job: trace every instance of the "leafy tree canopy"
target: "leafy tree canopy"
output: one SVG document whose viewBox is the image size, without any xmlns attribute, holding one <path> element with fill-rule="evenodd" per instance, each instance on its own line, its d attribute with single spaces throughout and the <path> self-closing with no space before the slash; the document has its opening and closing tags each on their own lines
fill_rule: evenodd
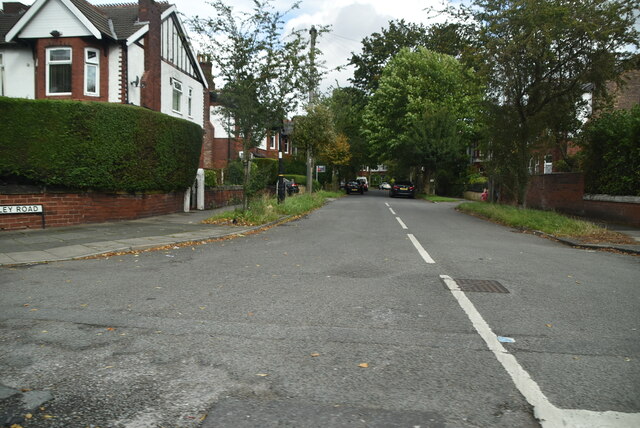
<svg viewBox="0 0 640 428">
<path fill-rule="evenodd" d="M 458 157 L 464 152 L 466 137 L 471 135 L 480 97 L 480 90 L 471 71 L 467 69 L 452 56 L 441 54 L 422 48 L 412 51 L 405 48 L 385 66 L 379 87 L 369 101 L 364 116 L 366 134 L 374 153 L 383 161 L 410 167 L 422 167 L 433 169 L 438 162 Z"/>
<path fill-rule="evenodd" d="M 307 92 L 309 83 L 306 43 L 302 30 L 284 35 L 284 17 L 299 6 L 298 2 L 294 3 L 289 10 L 276 11 L 271 0 L 254 0 L 252 12 L 237 13 L 222 0 L 216 0 L 209 3 L 216 13 L 213 18 L 193 18 L 189 22 L 199 37 L 205 53 L 211 57 L 215 65 L 216 71 L 224 82 L 221 97 L 222 107 L 234 120 L 227 131 L 242 139 L 244 153 L 259 145 L 268 129 L 279 128 L 289 112 L 295 111 L 303 94 Z M 245 198 L 242 204 L 246 210 L 250 167 L 248 155 L 245 159 Z"/>
<path fill-rule="evenodd" d="M 464 15 L 476 29 L 484 60 L 482 71 L 488 83 L 490 122 L 500 127 L 500 132 L 489 134 L 490 149 L 495 165 L 499 165 L 503 172 L 511 171 L 502 177 L 503 182 L 513 183 L 518 202 L 523 203 L 528 177 L 528 164 L 532 153 L 550 133 L 566 134 L 576 128 L 575 119 L 583 105 L 582 96 L 589 88 L 593 91 L 596 104 L 606 101 L 606 82 L 618 79 L 622 71 L 629 66 L 630 54 L 624 49 L 639 44 L 638 33 L 634 28 L 636 13 L 640 4 L 639 0 L 474 0 L 470 8 L 464 9 L 457 19 Z"/>
<path fill-rule="evenodd" d="M 388 28 L 383 28 L 380 33 L 375 33 L 363 39 L 361 54 L 352 54 L 349 64 L 355 67 L 354 76 L 351 80 L 353 85 L 368 94 L 373 93 L 378 86 L 383 70 L 387 63 L 404 48 L 408 48 L 412 50 L 422 47 L 438 52 L 456 56 L 461 56 L 466 53 L 470 52 L 471 40 L 467 25 L 456 23 L 438 24 L 428 27 L 421 24 L 408 23 L 403 20 L 389 22 Z"/>
</svg>

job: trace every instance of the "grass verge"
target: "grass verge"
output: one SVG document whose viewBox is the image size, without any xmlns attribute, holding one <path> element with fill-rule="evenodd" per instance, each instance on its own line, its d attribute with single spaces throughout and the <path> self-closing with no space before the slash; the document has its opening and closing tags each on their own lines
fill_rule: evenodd
<svg viewBox="0 0 640 428">
<path fill-rule="evenodd" d="M 461 199 L 458 199 L 446 197 L 434 195 L 429 195 L 421 194 L 417 197 L 424 199 L 431 202 L 457 202 Z"/>
<path fill-rule="evenodd" d="M 336 198 L 342 196 L 342 192 L 332 192 L 321 191 L 310 194 L 301 194 L 285 198 L 284 204 L 277 204 L 277 197 L 272 197 L 265 195 L 257 197 L 250 201 L 248 210 L 243 212 L 239 209 L 223 212 L 203 221 L 203 223 L 216 224 L 232 224 L 242 226 L 254 226 L 269 223 L 277 220 L 285 216 L 299 216 L 307 213 L 322 206 L 328 198 Z"/>
<path fill-rule="evenodd" d="M 513 206 L 494 204 L 483 202 L 468 202 L 459 204 L 458 209 L 463 212 L 480 216 L 506 226 L 533 231 L 540 231 L 553 236 L 577 239 L 584 243 L 610 243 L 633 244 L 634 242 L 631 238 L 623 234 L 608 230 L 588 221 L 574 219 L 554 212 L 529 209 L 523 209 Z"/>
</svg>

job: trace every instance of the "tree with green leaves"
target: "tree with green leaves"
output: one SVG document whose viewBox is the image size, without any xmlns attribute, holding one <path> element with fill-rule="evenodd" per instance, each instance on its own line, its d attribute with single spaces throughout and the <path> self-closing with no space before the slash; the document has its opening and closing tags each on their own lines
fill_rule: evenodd
<svg viewBox="0 0 640 428">
<path fill-rule="evenodd" d="M 582 156 L 584 160 L 585 180 L 585 190 L 589 193 L 595 193 L 625 196 L 640 196 L 640 105 L 637 105 L 630 110 L 621 110 L 605 113 L 589 123 L 581 139 L 581 145 L 583 149 Z"/>
<path fill-rule="evenodd" d="M 359 54 L 353 53 L 348 64 L 354 66 L 354 77 L 350 80 L 355 87 L 370 95 L 376 90 L 384 68 L 389 61 L 404 48 L 415 50 L 420 46 L 437 52 L 459 57 L 470 57 L 473 44 L 467 25 L 458 23 L 436 24 L 428 27 L 421 24 L 408 23 L 403 20 L 389 21 L 388 26 L 362 40 L 362 48 Z"/>
<path fill-rule="evenodd" d="M 281 128 L 285 118 L 298 108 L 298 102 L 308 90 L 308 59 L 305 53 L 306 45 L 302 30 L 284 34 L 284 17 L 299 6 L 299 2 L 294 3 L 287 11 L 277 11 L 270 0 L 254 0 L 252 12 L 237 12 L 221 0 L 210 2 L 216 15 L 212 18 L 195 17 L 188 21 L 199 37 L 204 52 L 212 58 L 219 78 L 224 81 L 220 95 L 220 110 L 234 118 L 227 131 L 243 142 L 244 179 L 245 195 L 242 208 L 247 209 L 249 196 L 250 150 L 262 143 L 268 129 Z"/>
<path fill-rule="evenodd" d="M 383 72 L 377 89 L 368 103 L 364 116 L 365 132 L 374 152 L 382 161 L 394 164 L 400 169 L 413 172 L 414 177 L 424 171 L 427 178 L 432 177 L 441 163 L 457 164 L 464 155 L 468 140 L 472 133 L 481 95 L 480 88 L 473 73 L 452 56 L 441 54 L 422 48 L 412 51 L 405 48 L 388 63 Z"/>
<path fill-rule="evenodd" d="M 322 104 L 311 104 L 305 107 L 306 115 L 294 117 L 294 126 L 292 138 L 293 142 L 298 148 L 302 148 L 314 158 L 323 148 L 331 144 L 335 141 L 336 137 L 332 113 L 326 105 Z M 307 188 L 312 189 L 307 183 Z"/>
<path fill-rule="evenodd" d="M 362 118 L 367 101 L 367 97 L 363 91 L 354 87 L 348 87 L 344 88 L 338 88 L 333 90 L 331 96 L 326 98 L 323 102 L 329 107 L 333 114 L 336 132 L 345 136 L 349 144 L 350 162 L 342 168 L 341 173 L 355 177 L 359 171 L 366 167 L 375 167 L 377 164 L 377 160 L 372 158 L 367 142 L 363 134 L 363 122 Z"/>
<path fill-rule="evenodd" d="M 618 80 L 621 73 L 630 65 L 628 46 L 639 46 L 638 31 L 633 29 L 640 0 L 474 0 L 470 8 L 462 12 L 476 28 L 484 60 L 482 74 L 487 78 L 489 107 L 488 149 L 494 166 L 494 175 L 514 194 L 518 204 L 523 205 L 529 175 L 528 168 L 532 154 L 552 138 L 566 137 L 575 132 L 578 112 L 584 105 L 582 97 L 589 87 L 593 92 L 595 100 L 601 103 L 607 100 L 606 82 Z"/>
</svg>

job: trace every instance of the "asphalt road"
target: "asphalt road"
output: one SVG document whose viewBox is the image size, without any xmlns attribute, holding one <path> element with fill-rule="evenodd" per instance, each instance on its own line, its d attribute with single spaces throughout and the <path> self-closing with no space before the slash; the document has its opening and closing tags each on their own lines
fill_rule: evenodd
<svg viewBox="0 0 640 428">
<path fill-rule="evenodd" d="M 580 250 L 479 220 L 454 211 L 454 204 L 390 198 L 375 189 L 366 194 L 343 197 L 304 218 L 261 233 L 223 242 L 136 255 L 0 269 L 0 418 L 0 423 L 19 423 L 24 427 L 392 427 L 535 427 L 541 417 L 547 426 L 636 426 L 640 425 L 639 257 Z M 506 292 L 465 291 L 466 280 L 497 281 Z"/>
</svg>

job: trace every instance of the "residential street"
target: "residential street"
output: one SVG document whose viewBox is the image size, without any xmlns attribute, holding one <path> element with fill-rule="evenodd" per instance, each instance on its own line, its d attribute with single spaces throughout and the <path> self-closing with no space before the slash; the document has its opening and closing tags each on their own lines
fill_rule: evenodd
<svg viewBox="0 0 640 428">
<path fill-rule="evenodd" d="M 21 267 L 0 267 L 0 424 L 30 427 L 418 427 L 536 427 L 543 418 L 545 426 L 640 427 L 640 257 L 576 249 L 455 212 L 455 204 L 388 198 L 386 192 L 371 189 L 368 193 L 343 197 L 301 219 L 259 233 L 203 245 L 144 253 Z M 463 280 L 495 281 L 470 284 Z"/>
</svg>

